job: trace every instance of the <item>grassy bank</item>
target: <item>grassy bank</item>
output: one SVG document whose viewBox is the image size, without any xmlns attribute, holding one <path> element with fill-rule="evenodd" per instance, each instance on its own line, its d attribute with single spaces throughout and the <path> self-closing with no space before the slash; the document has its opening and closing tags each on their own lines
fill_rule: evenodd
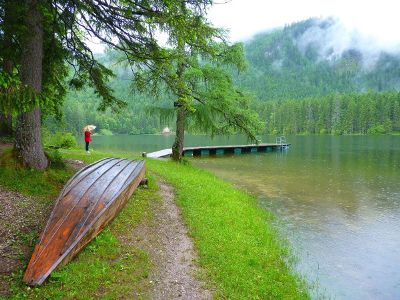
<svg viewBox="0 0 400 300">
<path fill-rule="evenodd" d="M 52 199 L 57 196 L 59 191 L 67 180 L 73 175 L 75 171 L 64 166 L 56 165 L 44 171 L 38 171 L 31 169 L 27 169 L 23 168 L 15 162 L 11 149 L 7 149 L 0 157 L 0 171 L 1 185 L 11 190 L 20 192 L 25 195 L 48 199 Z"/>
<path fill-rule="evenodd" d="M 258 207 L 255 198 L 212 175 L 208 172 L 186 165 L 164 161 L 147 160 L 147 168 L 150 174 L 156 173 L 174 186 L 178 202 L 199 256 L 199 264 L 203 270 L 201 276 L 207 284 L 214 289 L 216 298 L 239 299 L 308 299 L 309 295 L 305 284 L 290 268 L 291 260 L 289 252 L 285 244 L 280 241 L 276 231 L 271 224 L 273 216 Z M 153 214 L 148 208 L 150 202 L 158 197 L 156 184 L 151 177 L 149 189 L 139 189 L 121 213 L 108 228 L 79 255 L 73 262 L 53 274 L 48 283 L 39 288 L 29 289 L 21 283 L 22 269 L 11 278 L 14 288 L 13 298 L 30 298 L 41 297 L 55 299 L 86 299 L 102 297 L 107 299 L 122 298 L 146 298 L 147 283 L 146 278 L 149 271 L 149 255 L 131 246 L 118 237 L 125 236 L 137 224 Z M 63 157 L 71 159 L 80 159 L 89 163 L 108 156 L 114 156 L 134 158 L 128 153 L 101 153 L 96 151 L 89 155 L 83 154 L 81 150 L 62 150 Z M 12 187 L 10 183 L 6 186 Z"/>
<path fill-rule="evenodd" d="M 206 275 L 217 288 L 217 295 L 222 298 L 237 299 L 305 299 L 309 298 L 306 286 L 298 276 L 294 274 L 288 266 L 291 260 L 289 252 L 284 243 L 280 242 L 276 231 L 271 224 L 272 216 L 257 206 L 255 198 L 210 174 L 209 172 L 185 165 L 181 165 L 169 162 L 149 160 L 147 163 L 150 170 L 161 175 L 176 188 L 178 203 L 181 208 L 200 257 L 199 263 L 205 269 Z"/>
</svg>

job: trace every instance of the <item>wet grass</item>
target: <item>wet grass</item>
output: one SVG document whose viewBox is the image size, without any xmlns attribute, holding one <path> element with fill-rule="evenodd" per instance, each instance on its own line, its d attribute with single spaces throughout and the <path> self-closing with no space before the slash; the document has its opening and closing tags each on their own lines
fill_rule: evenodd
<svg viewBox="0 0 400 300">
<path fill-rule="evenodd" d="M 105 152 L 93 151 L 92 150 L 90 154 L 87 154 L 83 151 L 79 149 L 61 149 L 59 150 L 63 157 L 71 159 L 74 159 L 83 161 L 87 163 L 92 163 L 103 158 L 108 157 L 126 158 L 135 159 L 140 159 L 142 158 L 136 155 L 131 152 L 118 151 L 112 152 Z"/>
<path fill-rule="evenodd" d="M 273 216 L 257 206 L 256 199 L 207 172 L 188 165 L 156 160 L 147 160 L 147 169 L 152 173 L 156 173 L 174 186 L 178 202 L 199 256 L 199 262 L 202 272 L 199 276 L 215 291 L 215 297 L 223 299 L 309 299 L 309 292 L 307 286 L 291 269 L 292 257 L 285 243 L 280 240 L 277 232 L 272 225 Z M 51 299 L 85 299 L 102 298 L 106 299 L 125 298 L 147 298 L 149 262 L 148 255 L 124 242 L 121 236 L 127 236 L 129 231 L 138 223 L 152 215 L 148 203 L 158 197 L 156 184 L 151 177 L 149 189 L 139 189 L 111 225 L 91 243 L 74 261 L 51 275 L 50 279 L 43 287 L 29 288 L 21 283 L 23 269 L 12 276 L 13 288 L 13 298 L 18 299 L 46 298 Z M 73 159 L 78 159 L 90 163 L 105 157 L 120 157 L 139 158 L 125 152 L 111 153 L 93 152 L 88 155 L 79 150 L 61 150 L 62 157 Z M 58 179 L 62 181 L 63 176 L 57 173 Z M 19 190 L 23 183 L 14 187 Z"/>
<path fill-rule="evenodd" d="M 49 199 L 56 197 L 59 191 L 65 183 L 75 171 L 71 169 L 65 168 L 52 167 L 42 171 L 31 169 L 22 168 L 13 158 L 12 149 L 6 151 L 1 155 L 0 162 L 0 177 L 1 179 L 0 184 L 10 190 L 17 191 L 25 195 Z"/>
<path fill-rule="evenodd" d="M 293 260 L 286 244 L 279 239 L 277 231 L 272 225 L 273 216 L 257 206 L 256 199 L 246 193 L 235 188 L 230 184 L 217 178 L 210 173 L 188 165 L 178 164 L 171 162 L 148 160 L 149 169 L 163 177 L 175 187 L 178 203 L 182 210 L 185 219 L 199 255 L 199 264 L 205 269 L 203 276 L 207 278 L 216 289 L 216 298 L 239 299 L 309 299 L 308 288 L 301 278 L 290 269 Z"/>
<path fill-rule="evenodd" d="M 159 198 L 158 188 L 154 180 L 150 175 L 148 187 L 137 189 L 122 211 L 103 232 L 92 241 L 72 262 L 52 273 L 44 285 L 37 287 L 28 287 L 22 281 L 23 274 L 30 257 L 21 255 L 19 259 L 23 262 L 23 267 L 12 274 L 0 278 L 11 283 L 11 294 L 0 295 L 0 299 L 100 299 L 140 299 L 145 298 L 149 285 L 147 278 L 149 273 L 150 264 L 148 254 L 135 246 L 131 232 L 137 225 L 145 220 L 150 220 L 153 215 L 149 208 L 149 202 Z M 5 187 L 39 199 L 46 198 L 47 205 L 43 207 L 31 207 L 26 209 L 40 209 L 45 210 L 52 205 L 50 198 L 54 200 L 62 186 L 75 171 L 63 169 L 64 168 L 52 169 L 41 172 L 12 167 L 3 165 L 0 169 L 1 176 L 6 175 L 0 184 Z M 34 244 L 31 239 L 36 239 L 40 232 L 37 230 L 28 236 L 20 236 L 14 247 L 15 253 L 19 253 L 21 249 L 29 247 L 32 252 Z M 95 161 L 106 156 L 104 153 L 85 157 L 87 162 Z M 70 150 L 71 158 L 78 156 L 79 151 Z M 32 184 L 40 187 L 30 188 Z M 41 206 L 43 201 L 37 201 Z M 36 206 L 35 201 L 30 204 Z"/>
<path fill-rule="evenodd" d="M 175 187 L 178 202 L 199 256 L 199 262 L 203 273 L 199 275 L 216 291 L 215 298 L 240 299 L 309 299 L 309 288 L 300 276 L 293 272 L 292 267 L 294 260 L 285 242 L 280 239 L 277 231 L 272 224 L 273 216 L 257 205 L 257 200 L 249 194 L 237 189 L 231 184 L 219 179 L 207 171 L 202 170 L 186 164 L 178 164 L 166 161 L 148 159 L 146 163 L 148 171 L 158 174 Z M 66 156 L 91 161 L 88 157 L 77 153 L 65 152 Z M 113 154 L 120 157 L 133 156 L 122 152 Z"/>
<path fill-rule="evenodd" d="M 145 298 L 149 286 L 148 277 L 150 265 L 148 254 L 136 247 L 131 242 L 135 239 L 129 234 L 135 226 L 144 220 L 152 217 L 152 213 L 149 209 L 149 202 L 158 196 L 157 191 L 158 189 L 152 177 L 150 179 L 149 188 L 139 188 L 127 203 L 122 211 L 104 231 L 98 236 L 69 264 L 52 273 L 46 283 L 39 287 L 28 287 L 22 283 L 23 271 L 22 269 L 11 277 L 13 283 L 11 299 L 95 299 L 99 298 L 106 299 L 140 299 Z"/>
</svg>

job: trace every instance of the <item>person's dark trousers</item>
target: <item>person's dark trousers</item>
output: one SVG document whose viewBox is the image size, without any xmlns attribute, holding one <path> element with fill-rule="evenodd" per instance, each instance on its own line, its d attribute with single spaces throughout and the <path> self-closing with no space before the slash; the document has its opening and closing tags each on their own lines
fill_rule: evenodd
<svg viewBox="0 0 400 300">
<path fill-rule="evenodd" d="M 89 151 L 89 142 L 85 142 L 86 144 L 86 151 Z"/>
</svg>

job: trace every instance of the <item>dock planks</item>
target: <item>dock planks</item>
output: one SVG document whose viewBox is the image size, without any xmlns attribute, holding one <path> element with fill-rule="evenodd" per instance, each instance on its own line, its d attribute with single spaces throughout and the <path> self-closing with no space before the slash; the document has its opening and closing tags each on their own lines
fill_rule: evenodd
<svg viewBox="0 0 400 300">
<path fill-rule="evenodd" d="M 286 149 L 290 144 L 268 144 L 264 143 L 262 144 L 234 145 L 211 146 L 191 147 L 185 147 L 183 150 L 183 156 L 202 156 L 211 155 L 232 154 L 249 153 L 266 152 L 272 150 L 282 149 Z M 146 157 L 153 158 L 162 158 L 169 157 L 172 153 L 172 149 L 165 149 L 145 154 Z"/>
<path fill-rule="evenodd" d="M 84 168 L 72 177 L 63 188 L 56 202 L 55 206 L 35 248 L 24 276 L 24 282 L 30 285 L 41 285 L 56 267 L 66 264 L 108 224 L 117 214 L 143 179 L 145 171 L 144 161 L 113 158 L 106 158 Z"/>
</svg>

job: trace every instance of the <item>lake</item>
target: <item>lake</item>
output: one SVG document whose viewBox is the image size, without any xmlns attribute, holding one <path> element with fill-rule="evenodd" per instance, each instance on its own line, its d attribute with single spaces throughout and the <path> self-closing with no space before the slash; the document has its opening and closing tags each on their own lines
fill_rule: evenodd
<svg viewBox="0 0 400 300">
<path fill-rule="evenodd" d="M 291 136 L 286 139 L 292 144 L 289 150 L 267 153 L 198 158 L 191 159 L 195 165 L 209 170 L 224 179 L 230 181 L 256 195 L 261 206 L 273 211 L 277 217 L 277 225 L 290 244 L 299 261 L 297 265 L 298 271 L 306 276 L 310 282 L 317 282 L 319 287 L 314 293 L 314 298 L 320 298 L 321 294 L 336 299 L 400 299 L 400 136 Z M 154 151 L 171 146 L 175 136 L 146 136 L 117 136 L 93 138 L 93 147 L 106 150 L 121 149 L 139 153 Z M 248 143 L 243 136 L 225 137 L 218 137 L 212 140 L 207 136 L 187 136 L 185 146 L 236 144 Z M 274 142 L 274 137 L 262 137 L 262 142 Z"/>
</svg>

